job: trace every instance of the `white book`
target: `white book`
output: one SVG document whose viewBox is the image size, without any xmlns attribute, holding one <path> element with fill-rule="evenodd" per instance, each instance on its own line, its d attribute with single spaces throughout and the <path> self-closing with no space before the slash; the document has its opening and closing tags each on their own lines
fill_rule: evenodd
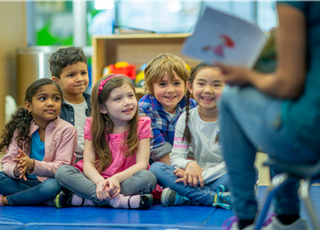
<svg viewBox="0 0 320 230">
<path fill-rule="evenodd" d="M 212 65 L 214 60 L 230 65 L 243 66 L 243 67 L 252 68 L 257 60 L 268 38 L 268 36 L 258 27 L 237 17 L 229 15 L 217 10 L 207 7 L 198 22 L 192 35 L 185 40 L 181 53 L 206 62 Z"/>
</svg>

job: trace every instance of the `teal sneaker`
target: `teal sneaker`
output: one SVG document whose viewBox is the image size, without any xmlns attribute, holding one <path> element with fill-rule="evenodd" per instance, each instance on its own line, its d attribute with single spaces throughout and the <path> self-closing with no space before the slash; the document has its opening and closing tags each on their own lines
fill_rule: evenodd
<svg viewBox="0 0 320 230">
<path fill-rule="evenodd" d="M 188 205 L 192 203 L 190 199 L 186 197 L 179 194 L 173 190 L 169 188 L 165 188 L 162 193 L 161 196 L 161 202 L 163 206 L 184 205 Z"/>
<path fill-rule="evenodd" d="M 230 210 L 232 206 L 231 205 L 230 192 L 225 192 L 225 187 L 223 185 L 219 185 L 217 188 L 216 194 L 214 198 L 213 207 L 220 208 L 218 207 L 225 209 Z"/>
</svg>

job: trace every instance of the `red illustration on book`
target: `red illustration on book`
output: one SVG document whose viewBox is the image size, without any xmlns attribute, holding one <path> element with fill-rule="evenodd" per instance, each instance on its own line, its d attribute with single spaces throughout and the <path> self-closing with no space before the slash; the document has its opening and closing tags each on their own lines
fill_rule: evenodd
<svg viewBox="0 0 320 230">
<path fill-rule="evenodd" d="M 222 40 L 221 44 L 218 45 L 214 47 L 209 46 L 211 45 L 205 46 L 201 49 L 204 51 L 212 50 L 214 54 L 215 54 L 222 58 L 224 57 L 224 47 L 230 48 L 234 48 L 235 47 L 235 43 L 233 41 L 229 36 L 225 35 L 220 35 L 221 40 Z"/>
</svg>

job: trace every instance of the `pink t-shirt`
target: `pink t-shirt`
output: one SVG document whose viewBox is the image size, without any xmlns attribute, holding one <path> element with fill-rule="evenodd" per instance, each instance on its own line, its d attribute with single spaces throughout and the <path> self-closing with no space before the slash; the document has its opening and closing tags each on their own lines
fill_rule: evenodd
<svg viewBox="0 0 320 230">
<path fill-rule="evenodd" d="M 125 157 L 122 151 L 123 147 L 123 142 L 127 139 L 128 131 L 116 134 L 109 134 L 110 139 L 108 143 L 113 159 L 113 161 L 110 166 L 101 173 L 104 178 L 108 178 L 136 164 L 136 152 L 131 156 Z M 139 117 L 138 127 L 137 132 L 138 137 L 139 135 L 139 140 L 152 137 L 151 133 L 151 129 L 150 127 L 151 121 L 149 117 Z M 84 131 L 84 138 L 87 140 L 92 141 L 91 130 L 92 116 L 86 119 Z M 74 166 L 83 172 L 83 159 Z"/>
</svg>

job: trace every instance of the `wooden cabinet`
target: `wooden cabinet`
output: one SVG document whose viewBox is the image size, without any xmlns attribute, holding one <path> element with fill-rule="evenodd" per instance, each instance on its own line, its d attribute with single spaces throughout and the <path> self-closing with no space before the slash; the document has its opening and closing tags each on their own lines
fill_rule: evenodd
<svg viewBox="0 0 320 230">
<path fill-rule="evenodd" d="M 93 84 L 100 78 L 102 77 L 104 67 L 110 64 L 113 64 L 120 61 L 124 61 L 136 65 L 136 69 L 138 72 L 140 68 L 144 63 L 148 63 L 153 58 L 162 53 L 170 53 L 180 57 L 192 68 L 196 66 L 200 61 L 187 57 L 180 53 L 184 40 L 191 34 L 131 34 L 125 34 L 121 35 L 93 36 L 92 41 L 93 48 L 92 65 L 93 74 L 92 76 Z M 142 88 L 137 88 L 137 93 L 143 93 Z"/>
</svg>

